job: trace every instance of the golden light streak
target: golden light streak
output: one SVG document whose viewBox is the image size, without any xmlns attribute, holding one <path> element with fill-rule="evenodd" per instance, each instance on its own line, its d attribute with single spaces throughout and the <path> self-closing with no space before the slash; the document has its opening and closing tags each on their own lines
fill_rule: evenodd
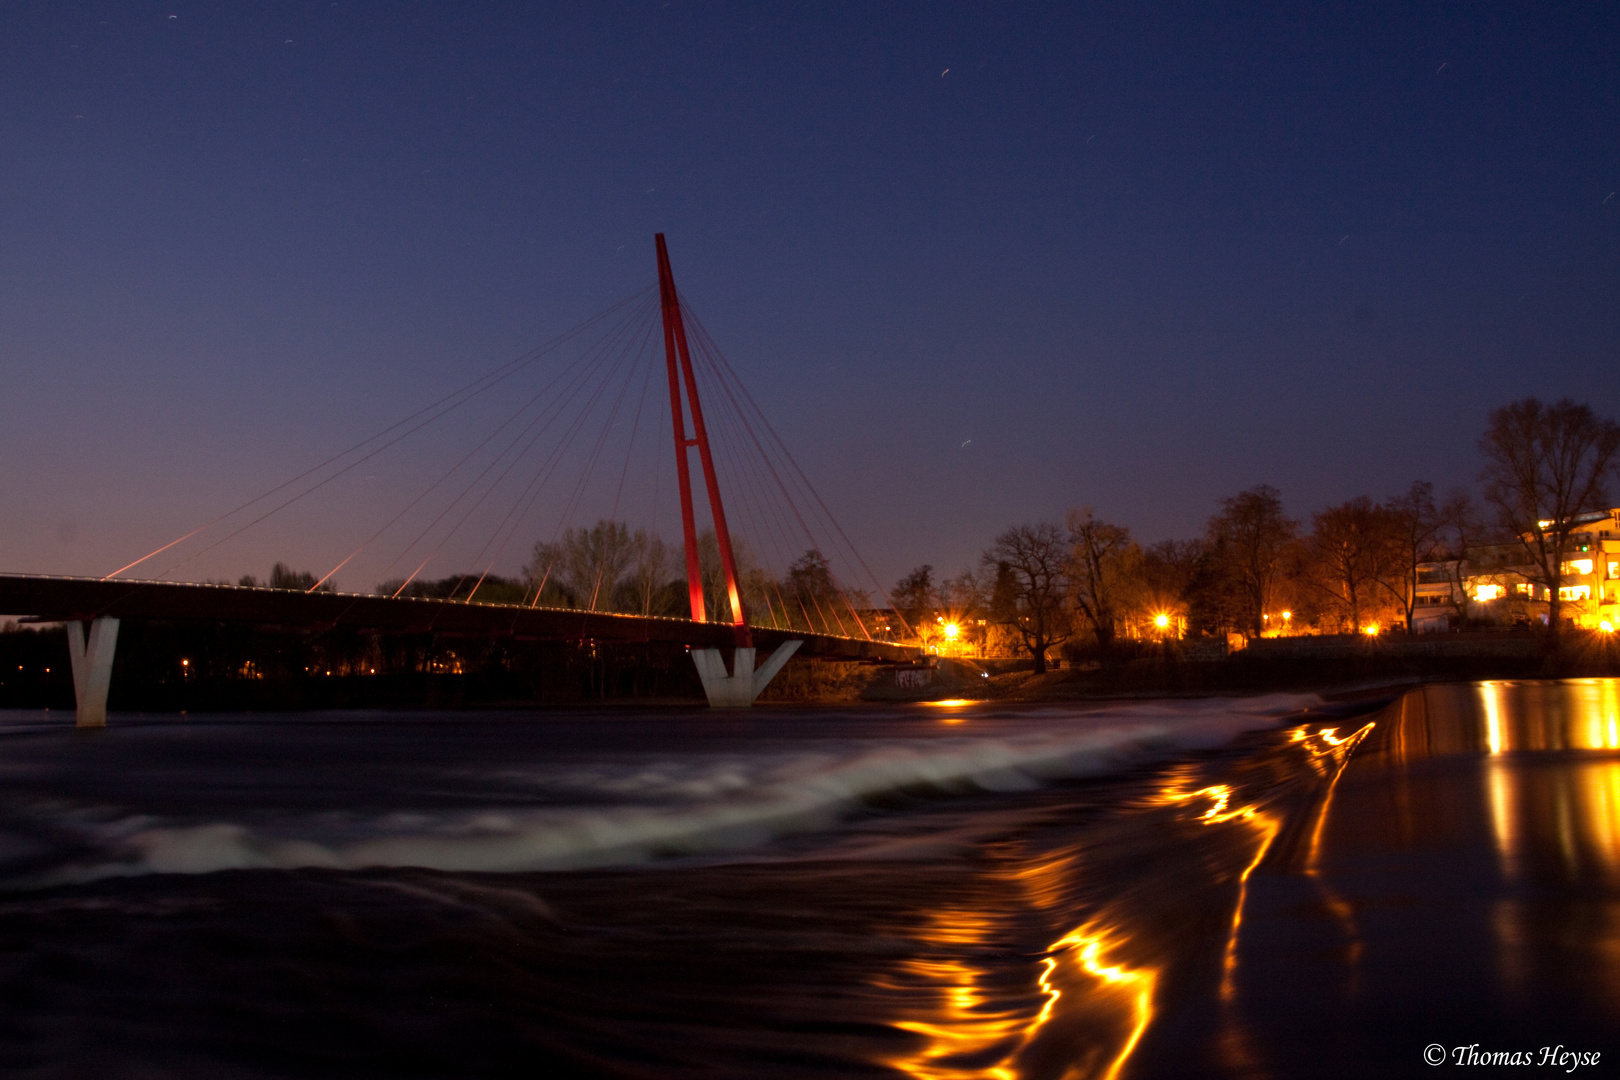
<svg viewBox="0 0 1620 1080">
<path fill-rule="evenodd" d="M 1107 983 L 1135 988 L 1135 1025 L 1118 1053 L 1100 1076 L 1100 1080 L 1115 1080 L 1144 1034 L 1153 1017 L 1153 996 L 1157 980 L 1157 971 L 1153 969 L 1130 969 L 1120 965 L 1105 965 L 1101 958 L 1106 939 L 1102 933 L 1084 927 L 1054 944 L 1053 951 L 1060 947 L 1074 948 L 1080 966 L 1086 973 Z M 1058 967 L 1053 961 L 1042 976 L 1042 985 L 1051 995 L 1039 1021 L 1043 1024 L 1062 993 L 1049 983 L 1050 974 Z"/>
<path fill-rule="evenodd" d="M 900 966 L 900 975 L 910 977 L 905 984 L 878 983 L 888 989 L 912 990 L 916 983 L 939 990 L 938 1018 L 897 1020 L 895 1027 L 923 1036 L 928 1043 L 915 1054 L 885 1063 L 919 1080 L 965 1080 L 981 1076 L 999 1080 L 1017 1080 L 1018 1074 L 1009 1062 L 1049 1011 L 1049 1000 L 1037 1016 L 1026 1008 L 990 1009 L 991 995 L 984 989 L 985 971 L 954 957 L 909 960 Z M 994 926 L 987 916 L 971 910 L 953 908 L 937 912 L 922 932 L 924 942 L 960 947 L 986 943 Z M 980 1060 L 1000 1045 L 1006 1047 L 995 1066 L 967 1068 L 956 1063 L 963 1060 Z"/>
<path fill-rule="evenodd" d="M 1235 996 L 1235 979 L 1237 964 L 1237 949 L 1246 901 L 1247 885 L 1250 876 L 1263 860 L 1281 828 L 1281 823 L 1269 815 L 1261 815 L 1258 824 L 1264 835 L 1254 856 L 1240 875 L 1238 896 L 1226 945 L 1223 955 L 1223 972 L 1219 995 L 1223 1001 L 1231 1001 Z"/>
<path fill-rule="evenodd" d="M 898 967 L 898 981 L 878 986 L 928 995 L 932 1005 L 927 1015 L 894 1021 L 896 1027 L 924 1037 L 926 1044 L 911 1054 L 884 1063 L 918 1080 L 1023 1079 L 1028 1057 L 1049 1025 L 1060 1039 L 1068 1034 L 1062 1026 L 1069 1005 L 1119 1016 L 1118 1040 L 1111 1034 L 1095 1048 L 1099 1056 L 1082 1055 L 1064 1075 L 1079 1080 L 1117 1080 L 1154 1019 L 1159 967 L 1127 961 L 1119 953 L 1132 939 L 1123 927 L 1096 917 L 1049 945 L 1033 973 L 1039 1003 L 1014 993 L 1008 1006 L 996 1005 L 1009 994 L 988 959 L 980 963 L 952 956 L 910 960 Z M 1232 1000 L 1249 882 L 1282 831 L 1282 819 L 1254 805 L 1243 805 L 1231 784 L 1216 784 L 1193 788 L 1166 786 L 1153 797 L 1155 806 L 1188 806 L 1189 819 L 1208 826 L 1237 821 L 1256 830 L 1257 843 L 1239 874 L 1237 895 L 1225 948 L 1221 998 Z M 1310 861 L 1314 868 L 1328 805 L 1352 749 L 1375 726 L 1371 723 L 1344 737 L 1337 728 L 1303 726 L 1288 733 L 1290 741 L 1303 743 L 1315 768 L 1336 765 L 1312 835 Z M 936 913 L 922 935 L 923 941 L 957 948 L 989 945 L 995 924 L 988 913 L 956 909 Z M 1047 908 L 1063 894 L 1062 885 L 1081 869 L 1074 856 L 1027 865 L 1016 874 L 1034 904 Z M 1349 919 L 1349 907 L 1330 895 L 1328 904 L 1341 919 Z"/>
<path fill-rule="evenodd" d="M 1370 722 L 1344 738 L 1336 738 L 1336 729 L 1324 729 L 1317 734 L 1328 747 L 1338 766 L 1329 782 L 1314 822 L 1303 872 L 1316 884 L 1324 903 L 1340 925 L 1350 942 L 1349 959 L 1353 983 L 1359 978 L 1358 965 L 1362 949 L 1362 944 L 1352 908 L 1322 880 L 1319 866 L 1322 837 L 1339 780 L 1348 765 L 1352 749 L 1373 730 L 1377 722 Z"/>
<path fill-rule="evenodd" d="M 994 1009 L 983 984 L 986 973 L 956 958 L 908 961 L 900 971 L 938 988 L 940 1016 L 936 1019 L 895 1021 L 895 1027 L 924 1036 L 929 1043 L 915 1054 L 885 1063 L 919 1080 L 963 1080 L 986 1077 L 996 1080 L 1019 1080 L 1023 1075 L 1018 1059 L 1053 1016 L 1066 990 L 1080 995 L 1091 981 L 1095 990 L 1118 989 L 1129 995 L 1128 1013 L 1129 1031 L 1094 1080 L 1115 1080 L 1152 1020 L 1157 971 L 1149 968 L 1134 969 L 1105 955 L 1116 944 L 1115 935 L 1090 923 L 1051 944 L 1040 961 L 1036 984 L 1042 999 L 1038 1011 L 1025 1008 Z M 944 912 L 929 933 L 930 940 L 954 944 L 982 944 L 988 937 L 989 921 L 969 911 Z M 1000 1049 L 994 1064 L 984 1065 L 985 1054 L 994 1054 Z"/>
</svg>

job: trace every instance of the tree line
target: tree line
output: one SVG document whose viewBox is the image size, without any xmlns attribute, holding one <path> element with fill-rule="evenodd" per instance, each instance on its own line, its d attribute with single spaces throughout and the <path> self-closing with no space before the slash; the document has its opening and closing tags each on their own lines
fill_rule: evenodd
<svg viewBox="0 0 1620 1080">
<path fill-rule="evenodd" d="M 898 581 L 886 605 L 838 580 L 820 551 L 808 549 L 778 576 L 767 571 L 744 543 L 734 549 L 746 621 L 808 632 L 934 642 L 949 624 L 964 640 L 990 654 L 1028 653 L 1042 671 L 1052 649 L 1110 651 L 1121 638 L 1257 635 L 1288 629 L 1329 633 L 1411 626 L 1422 564 L 1444 564 L 1454 576 L 1452 596 L 1461 596 L 1466 554 L 1486 544 L 1518 545 L 1521 567 L 1550 594 L 1550 626 L 1555 634 L 1561 621 L 1558 585 L 1576 516 L 1607 507 L 1620 448 L 1620 426 L 1567 399 L 1549 405 L 1530 397 L 1492 411 L 1478 445 L 1484 462 L 1478 493 L 1462 487 L 1441 496 L 1424 480 L 1380 501 L 1361 495 L 1299 519 L 1288 514 L 1279 491 L 1264 483 L 1220 499 L 1201 536 L 1143 544 L 1126 525 L 1100 518 L 1090 506 L 1071 509 L 1063 520 L 1023 523 L 1000 531 L 975 565 L 948 579 L 923 564 Z M 434 580 L 394 579 L 377 585 L 378 594 L 526 604 L 662 617 L 690 617 L 684 551 L 653 532 L 606 519 L 537 542 L 518 576 L 460 574 Z M 698 564 L 709 618 L 724 619 L 730 610 L 713 530 L 698 537 Z M 330 588 L 278 562 L 265 583 L 274 588 Z"/>
<path fill-rule="evenodd" d="M 1426 480 L 1379 501 L 1363 494 L 1311 514 L 1308 523 L 1287 514 L 1280 492 L 1265 483 L 1223 498 L 1199 537 L 1143 545 L 1124 524 L 1103 520 L 1089 507 L 1072 508 L 1063 520 L 1017 524 L 998 533 L 975 567 L 941 581 L 930 564 L 917 567 L 898 582 L 891 597 L 898 614 L 926 642 L 949 626 L 986 651 L 1025 651 L 1041 672 L 1051 649 L 1110 651 L 1123 635 L 1137 638 L 1237 634 L 1256 636 L 1287 629 L 1334 633 L 1412 626 L 1422 564 L 1442 564 L 1453 577 L 1451 595 L 1460 599 L 1468 552 L 1490 543 L 1512 546 L 1523 573 L 1549 595 L 1549 629 L 1555 636 L 1561 624 L 1561 573 L 1579 514 L 1608 509 L 1620 448 L 1620 426 L 1567 399 L 1549 405 L 1530 397 L 1490 412 L 1479 446 L 1483 462 L 1479 494 L 1461 487 L 1440 498 Z"/>
<path fill-rule="evenodd" d="M 690 618 L 690 605 L 684 549 L 666 542 L 655 532 L 603 518 L 592 526 L 561 529 L 554 539 L 537 542 L 518 577 L 465 574 L 434 580 L 390 580 L 375 587 L 378 594 L 522 604 L 659 617 Z M 858 637 L 872 629 L 857 621 L 861 610 L 872 608 L 869 594 L 838 581 L 821 551 L 805 550 L 779 577 L 766 571 L 746 543 L 733 539 L 733 552 L 744 615 L 749 624 Z M 729 618 L 729 603 L 716 536 L 711 528 L 698 535 L 698 560 L 706 610 L 711 621 Z"/>
</svg>

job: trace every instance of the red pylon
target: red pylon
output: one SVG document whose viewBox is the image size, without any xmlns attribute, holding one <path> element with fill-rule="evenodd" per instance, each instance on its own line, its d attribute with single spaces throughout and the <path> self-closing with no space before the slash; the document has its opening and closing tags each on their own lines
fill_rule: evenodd
<svg viewBox="0 0 1620 1080">
<path fill-rule="evenodd" d="M 692 365 L 677 293 L 675 289 L 664 234 L 655 236 L 658 265 L 663 327 L 671 403 L 691 611 L 694 621 L 707 621 L 698 549 L 688 455 L 689 448 L 697 446 L 712 515 L 731 609 L 731 622 L 737 629 L 737 645 L 746 647 L 751 644 L 743 613 L 732 548 Z M 683 377 L 694 436 L 688 440 L 681 391 Z"/>
</svg>

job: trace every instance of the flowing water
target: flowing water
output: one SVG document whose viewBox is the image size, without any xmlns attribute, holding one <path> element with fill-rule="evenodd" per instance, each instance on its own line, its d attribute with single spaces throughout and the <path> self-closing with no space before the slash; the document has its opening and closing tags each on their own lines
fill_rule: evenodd
<svg viewBox="0 0 1620 1080">
<path fill-rule="evenodd" d="M 1073 1077 L 1296 1074 L 1265 1053 L 1288 1042 L 1247 1013 L 1275 949 L 1253 912 L 1280 903 L 1266 881 L 1306 881 L 1318 899 L 1310 926 L 1342 927 L 1324 877 L 1335 785 L 1377 731 L 1359 707 L 1282 697 L 1031 708 L 964 703 L 857 709 L 668 710 L 489 714 L 397 713 L 278 716 L 115 716 L 105 733 L 76 735 L 57 713 L 0 713 L 0 1074 L 27 1077 L 718 1076 Z"/>
</svg>

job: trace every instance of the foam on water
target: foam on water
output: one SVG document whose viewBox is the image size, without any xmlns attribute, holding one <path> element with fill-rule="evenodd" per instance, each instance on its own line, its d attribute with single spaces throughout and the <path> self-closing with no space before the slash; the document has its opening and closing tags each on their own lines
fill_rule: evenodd
<svg viewBox="0 0 1620 1080">
<path fill-rule="evenodd" d="M 496 773 L 445 779 L 506 793 L 526 789 L 543 795 L 542 803 L 514 798 L 469 810 L 401 810 L 371 814 L 303 813 L 248 825 L 246 814 L 206 820 L 56 807 L 52 827 L 74 834 L 76 852 L 47 870 L 36 868 L 15 885 L 50 886 L 121 876 L 256 869 L 415 867 L 457 872 L 519 872 L 627 865 L 680 855 L 711 855 L 754 849 L 788 835 L 829 828 L 852 813 L 901 795 L 933 798 L 1030 790 L 1054 782 L 1107 775 L 1180 751 L 1212 747 L 1316 703 L 1315 697 L 1276 697 L 1123 705 L 1083 711 L 1044 711 L 1034 721 L 973 733 L 972 726 L 877 738 L 776 740 L 732 753 L 667 753 L 651 758 L 622 751 L 556 761 L 510 763 Z"/>
</svg>

